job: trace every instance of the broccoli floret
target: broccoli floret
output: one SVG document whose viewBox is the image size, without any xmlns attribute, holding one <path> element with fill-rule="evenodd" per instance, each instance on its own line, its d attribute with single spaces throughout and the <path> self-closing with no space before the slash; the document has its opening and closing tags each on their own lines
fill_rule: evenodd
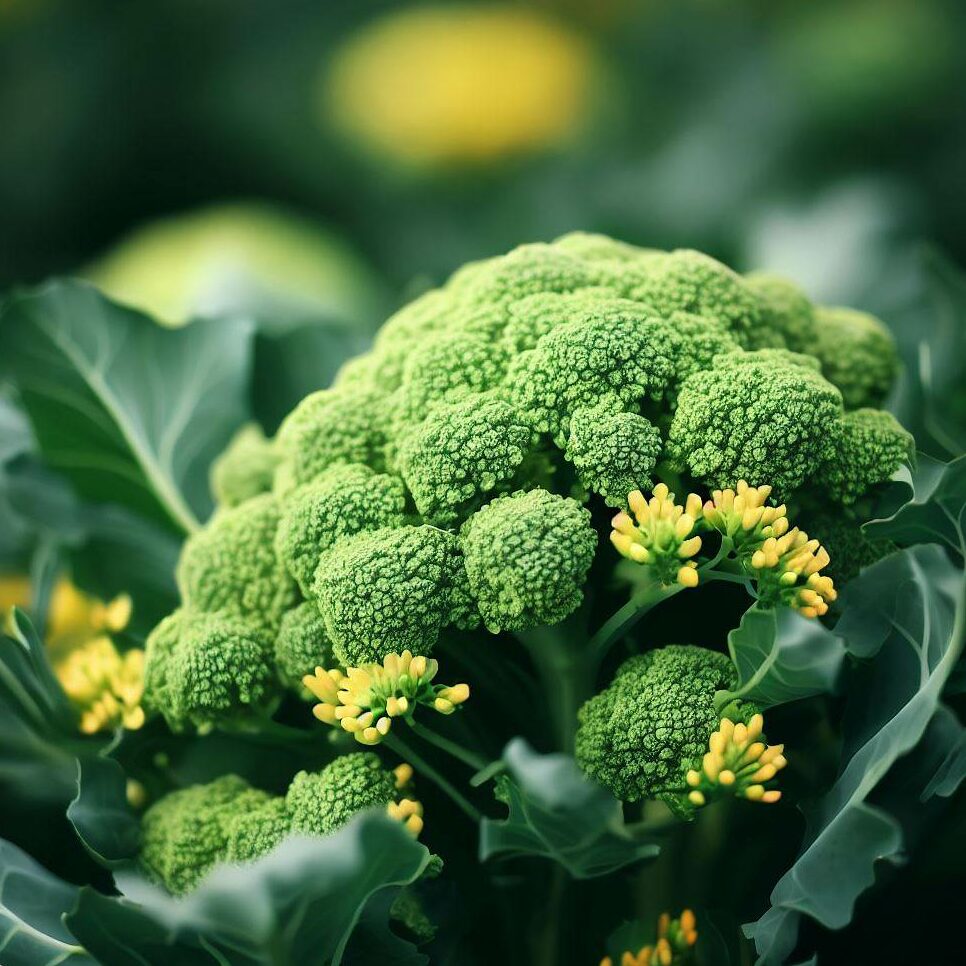
<svg viewBox="0 0 966 966">
<path fill-rule="evenodd" d="M 613 291 L 603 288 L 587 288 L 570 294 L 544 293 L 525 297 L 508 305 L 508 318 L 503 334 L 504 342 L 514 354 L 534 348 L 543 336 L 558 326 L 568 323 L 590 321 L 598 315 L 600 301 L 608 302 L 614 299 Z"/>
<path fill-rule="evenodd" d="M 190 724 L 202 727 L 269 710 L 277 695 L 276 675 L 272 660 L 272 638 L 255 625 L 224 616 L 178 611 L 161 622 L 147 638 L 145 660 L 145 702 L 149 708 L 161 712 L 173 729 L 181 729 Z"/>
<path fill-rule="evenodd" d="M 402 444 L 398 461 L 400 470 L 411 492 L 417 508 L 428 521 L 446 527 L 459 519 L 460 511 L 481 495 L 493 491 L 513 478 L 536 441 L 536 436 L 521 414 L 506 402 L 494 397 L 478 397 L 436 411 Z"/>
<path fill-rule="evenodd" d="M 206 785 L 194 786 L 170 793 L 150 807 L 142 817 L 140 859 L 148 874 L 176 896 L 194 889 L 214 866 L 225 858 L 232 822 L 271 801 L 271 796 L 264 792 L 251 788 L 245 780 L 235 775 L 225 775 Z"/>
<path fill-rule="evenodd" d="M 285 799 L 281 797 L 268 797 L 261 803 L 253 802 L 242 812 L 232 815 L 225 824 L 226 833 L 225 854 L 226 861 L 237 863 L 249 862 L 271 852 L 291 831 Z"/>
<path fill-rule="evenodd" d="M 681 383 L 694 372 L 710 367 L 717 356 L 727 353 L 737 353 L 740 349 L 739 344 L 726 326 L 718 319 L 679 311 L 672 313 L 668 321 L 670 326 L 679 338 L 679 346 L 676 359 L 676 382 Z"/>
<path fill-rule="evenodd" d="M 579 409 L 571 420 L 566 456 L 573 464 L 581 482 L 589 491 L 600 494 L 609 506 L 625 508 L 630 491 L 649 489 L 652 481 L 651 476 L 663 445 L 659 431 L 645 418 L 636 414 L 602 412 L 592 409 Z"/>
<path fill-rule="evenodd" d="M 599 303 L 593 319 L 558 326 L 542 337 L 535 348 L 516 357 L 509 376 L 510 397 L 517 409 L 529 419 L 535 430 L 552 434 L 562 449 L 565 444 L 571 415 L 579 408 L 606 408 L 616 411 L 637 407 L 644 399 L 660 399 L 675 378 L 679 342 L 669 325 L 644 307 L 625 300 Z"/>
<path fill-rule="evenodd" d="M 365 464 L 379 470 L 383 469 L 387 427 L 392 412 L 384 393 L 375 389 L 355 386 L 332 390 L 321 390 L 306 397 L 282 423 L 277 436 L 277 445 L 281 455 L 280 469 L 282 485 L 276 480 L 276 492 L 284 496 L 284 487 L 294 487 L 312 481 L 332 466 L 347 463 Z"/>
<path fill-rule="evenodd" d="M 663 254 L 654 250 L 641 248 L 600 234 L 581 231 L 573 231 L 554 240 L 553 247 L 576 257 L 589 261 L 622 262 L 631 261 L 650 254 Z"/>
<path fill-rule="evenodd" d="M 278 458 L 273 442 L 266 439 L 258 424 L 250 423 L 242 427 L 233 438 L 224 452 L 213 462 L 210 476 L 212 493 L 220 506 L 233 507 L 271 489 Z"/>
<path fill-rule="evenodd" d="M 887 411 L 871 409 L 858 409 L 845 414 L 834 429 L 836 447 L 823 466 L 822 479 L 830 496 L 837 501 L 847 504 L 853 503 L 876 484 L 887 481 L 900 466 L 910 463 L 914 456 L 914 439 Z"/>
<path fill-rule="evenodd" d="M 870 314 L 852 309 L 820 307 L 816 310 L 815 321 L 810 340 L 800 351 L 806 351 L 819 358 L 824 376 L 841 390 L 846 409 L 880 406 L 893 386 L 899 370 L 898 352 L 892 335 L 882 322 Z"/>
<path fill-rule="evenodd" d="M 752 353 L 718 356 L 711 369 L 696 373 L 683 383 L 667 441 L 667 455 L 679 469 L 686 469 L 712 487 L 729 487 L 744 479 L 754 486 L 770 484 L 780 498 L 804 484 L 834 452 L 833 432 L 843 411 L 840 392 L 806 364 L 783 364 L 779 350 L 762 350 Z"/>
<path fill-rule="evenodd" d="M 199 612 L 220 613 L 243 619 L 274 634 L 283 613 L 295 603 L 295 587 L 283 564 L 275 555 L 273 543 L 279 520 L 278 503 L 271 494 L 262 494 L 239 506 L 219 512 L 205 528 L 189 537 L 183 548 L 176 572 L 178 585 L 184 606 Z"/>
<path fill-rule="evenodd" d="M 679 250 L 658 258 L 650 257 L 643 262 L 644 273 L 629 276 L 628 297 L 652 307 L 660 315 L 666 318 L 676 311 L 683 311 L 719 320 L 743 346 L 749 342 L 751 334 L 761 326 L 760 300 L 742 277 L 711 257 L 693 250 Z"/>
<path fill-rule="evenodd" d="M 406 497 L 402 481 L 396 477 L 379 473 L 360 463 L 333 466 L 313 482 L 300 487 L 288 496 L 284 502 L 275 540 L 275 551 L 306 596 L 310 596 L 313 579 L 321 556 L 339 539 L 362 531 L 403 524 Z"/>
<path fill-rule="evenodd" d="M 482 508 L 464 523 L 460 532 L 470 590 L 485 624 L 494 633 L 504 630 L 519 630 L 562 621 L 579 606 L 583 598 L 582 587 L 596 549 L 597 535 L 590 522 L 590 514 L 575 501 L 538 489 L 498 498 Z"/>
<path fill-rule="evenodd" d="M 434 647 L 440 629 L 455 619 L 454 607 L 459 600 L 465 601 L 465 577 L 456 536 L 430 526 L 408 526 L 361 533 L 341 541 L 323 556 L 316 575 L 313 591 L 332 642 L 335 655 L 344 667 L 381 661 L 388 654 L 410 649 L 414 654 L 428 655 Z"/>
<path fill-rule="evenodd" d="M 315 602 L 308 601 L 287 612 L 283 618 L 275 643 L 274 656 L 279 673 L 286 685 L 298 689 L 300 693 L 304 690 L 301 683 L 303 676 L 313 673 L 316 667 L 330 668 L 336 664 L 331 642 L 326 632 L 323 619 Z"/>
<path fill-rule="evenodd" d="M 285 800 L 292 830 L 303 834 L 326 835 L 345 825 L 356 813 L 369 808 L 384 807 L 396 797 L 394 774 L 384 768 L 373 752 L 356 752 L 339 756 L 319 773 L 299 772 L 290 784 Z"/>
<path fill-rule="evenodd" d="M 716 691 L 734 687 L 737 674 L 728 656 L 702 648 L 685 645 L 670 645 L 632 657 L 622 664 L 609 687 L 585 703 L 579 711 L 575 754 L 580 767 L 625 802 L 656 798 L 666 801 L 671 807 L 686 812 L 687 771 L 698 767 L 721 718 L 713 703 Z M 729 718 L 745 721 L 758 710 L 746 702 L 739 708 L 729 707 Z"/>
<path fill-rule="evenodd" d="M 756 272 L 745 276 L 746 283 L 759 297 L 761 308 L 760 324 L 750 333 L 749 348 L 786 347 L 799 352 L 808 352 L 815 324 L 815 309 L 808 297 L 792 282 L 779 276 L 763 272 Z"/>
</svg>

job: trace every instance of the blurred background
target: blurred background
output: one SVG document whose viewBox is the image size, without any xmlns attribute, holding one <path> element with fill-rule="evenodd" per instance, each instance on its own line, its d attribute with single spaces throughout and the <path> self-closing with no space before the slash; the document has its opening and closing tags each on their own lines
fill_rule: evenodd
<svg viewBox="0 0 966 966">
<path fill-rule="evenodd" d="M 894 329 L 909 373 L 930 374 L 902 385 L 891 405 L 935 456 L 961 453 L 966 435 L 966 288 L 953 267 L 966 265 L 966 4 L 957 0 L 537 0 L 529 2 L 389 2 L 385 0 L 157 0 L 153 3 L 51 0 L 0 0 L 0 294 L 57 275 L 78 275 L 172 328 L 199 316 L 246 316 L 258 322 L 250 412 L 269 433 L 297 399 L 327 381 L 344 358 L 362 348 L 388 313 L 465 262 L 576 229 L 600 231 L 646 247 L 699 247 L 743 271 L 761 267 L 789 275 L 818 302 L 848 304 L 878 314 Z M 31 432 L 0 383 L 0 603 L 25 602 L 45 530 L 19 513 L 3 475 L 14 462 L 30 471 L 25 488 L 44 497 L 44 521 L 82 515 L 65 492 L 31 465 Z M 837 948 L 842 962 L 860 962 L 870 929 L 887 916 L 922 922 L 947 912 L 937 891 L 918 893 L 910 881 L 885 889 Z M 146 591 L 101 576 L 102 597 L 127 589 L 143 604 L 134 617 L 135 640 L 170 604 L 174 538 L 164 533 L 157 543 L 156 614 Z M 926 389 L 954 416 L 941 429 L 921 401 Z M 966 841 L 966 820 L 942 829 L 947 842 Z M 937 878 L 961 884 L 936 850 Z M 10 799 L 0 802 L 0 820 L 12 837 Z M 103 562 L 106 536 L 83 537 Z M 935 288 L 937 252 L 943 260 L 944 286 Z M 65 841 L 51 833 L 50 862 Z M 923 363 L 925 343 L 941 349 Z"/>
</svg>

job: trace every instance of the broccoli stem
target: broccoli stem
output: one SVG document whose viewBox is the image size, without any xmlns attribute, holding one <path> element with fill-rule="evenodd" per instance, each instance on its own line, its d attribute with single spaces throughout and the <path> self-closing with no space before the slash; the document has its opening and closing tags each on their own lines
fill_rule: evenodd
<svg viewBox="0 0 966 966">
<path fill-rule="evenodd" d="M 416 772 L 426 777 L 440 788 L 467 816 L 473 823 L 479 823 L 482 818 L 481 813 L 455 787 L 424 759 L 414 751 L 396 734 L 390 734 L 384 738 L 383 743 L 405 761 L 412 765 Z"/>
<path fill-rule="evenodd" d="M 459 744 L 437 733 L 424 725 L 413 720 L 409 722 L 411 730 L 424 740 L 456 758 L 477 772 L 485 768 L 489 763 L 485 759 Z"/>
</svg>

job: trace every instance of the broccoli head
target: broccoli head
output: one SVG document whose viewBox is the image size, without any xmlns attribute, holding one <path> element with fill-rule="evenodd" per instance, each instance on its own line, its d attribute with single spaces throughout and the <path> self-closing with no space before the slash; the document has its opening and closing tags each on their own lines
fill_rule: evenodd
<svg viewBox="0 0 966 966">
<path fill-rule="evenodd" d="M 913 437 L 886 411 L 864 408 L 846 413 L 836 426 L 837 445 L 823 467 L 822 479 L 830 496 L 836 501 L 847 504 L 853 503 L 875 485 L 887 481 L 898 468 L 912 461 L 915 452 Z"/>
<path fill-rule="evenodd" d="M 833 431 L 842 413 L 841 393 L 808 364 L 798 364 L 774 349 L 718 356 L 710 369 L 694 373 L 682 386 L 667 442 L 667 454 L 675 465 L 714 487 L 730 487 L 743 478 L 753 486 L 769 484 L 781 497 L 799 488 L 834 454 Z"/>
<path fill-rule="evenodd" d="M 291 824 L 284 798 L 267 796 L 260 802 L 256 800 L 246 803 L 246 808 L 229 817 L 225 823 L 226 837 L 224 859 L 229 862 L 240 863 L 249 862 L 269 853 L 291 833 Z"/>
<path fill-rule="evenodd" d="M 272 638 L 257 626 L 217 614 L 198 614 L 183 610 L 166 617 L 148 636 L 145 653 L 145 705 L 162 713 L 172 728 L 180 730 L 189 725 L 207 728 L 214 724 L 269 711 L 277 696 L 276 674 L 272 659 Z"/>
<path fill-rule="evenodd" d="M 173 894 L 180 895 L 194 889 L 213 867 L 225 858 L 233 822 L 271 802 L 271 796 L 262 791 L 251 788 L 245 780 L 235 775 L 225 775 L 206 785 L 199 785 L 172 792 L 159 800 L 146 811 L 141 822 L 141 862 L 146 871 Z"/>
<path fill-rule="evenodd" d="M 331 641 L 327 634 L 322 616 L 314 602 L 307 601 L 284 614 L 275 643 L 274 658 L 281 678 L 286 685 L 303 692 L 301 681 L 304 676 L 313 673 L 316 667 L 330 668 L 335 662 Z"/>
<path fill-rule="evenodd" d="M 688 772 L 699 766 L 713 732 L 718 728 L 721 717 L 714 704 L 715 692 L 735 687 L 736 673 L 730 657 L 707 649 L 685 645 L 670 645 L 629 658 L 618 670 L 610 686 L 585 703 L 579 711 L 576 739 L 576 759 L 583 770 L 626 802 L 657 798 L 679 810 L 687 811 Z M 757 710 L 746 702 L 740 708 L 729 708 L 729 717 L 747 721 Z"/>
<path fill-rule="evenodd" d="M 382 766 L 377 756 L 371 752 L 355 752 L 340 756 L 318 773 L 299 772 L 289 786 L 285 800 L 293 831 L 305 834 L 326 835 L 345 825 L 356 813 L 365 809 L 386 806 L 396 798 L 396 782 L 394 774 Z"/>
<path fill-rule="evenodd" d="M 232 439 L 228 447 L 213 463 L 211 469 L 211 489 L 219 505 L 227 507 L 236 506 L 272 488 L 278 457 L 273 442 L 266 439 L 260 427 L 253 422 L 242 427 Z"/>
<path fill-rule="evenodd" d="M 645 418 L 634 413 L 600 411 L 592 409 L 580 409 L 575 412 L 571 421 L 566 456 L 573 464 L 582 485 L 592 492 L 600 494 L 609 506 L 625 508 L 630 491 L 648 489 L 651 484 L 651 476 L 663 446 L 659 431 Z"/>
<path fill-rule="evenodd" d="M 378 473 L 364 464 L 337 464 L 326 471 L 313 482 L 303 485 L 289 495 L 284 501 L 275 540 L 275 552 L 306 596 L 310 595 L 314 576 L 321 556 L 339 539 L 362 531 L 402 525 L 406 498 L 403 482 L 395 476 Z"/>
<path fill-rule="evenodd" d="M 425 656 L 432 651 L 441 628 L 455 619 L 457 605 L 465 608 L 465 574 L 456 536 L 450 533 L 425 525 L 382 529 L 343 539 L 323 556 L 317 571 L 312 594 L 320 609 L 338 661 L 346 667 L 381 661 L 388 654 L 408 650 Z"/>
<path fill-rule="evenodd" d="M 485 506 L 467 520 L 459 532 L 470 590 L 485 624 L 491 631 L 518 630 L 562 621 L 579 606 L 583 598 L 582 587 L 596 550 L 597 535 L 590 523 L 590 514 L 575 501 L 538 488 L 498 498 Z"/>
<path fill-rule="evenodd" d="M 178 563 L 176 576 L 183 603 L 189 609 L 200 612 L 219 613 L 243 620 L 272 633 L 277 629 L 283 613 L 295 603 L 295 586 L 274 549 L 275 534 L 279 523 L 278 501 L 270 494 L 262 494 L 236 507 L 218 512 L 205 528 L 190 536 L 185 543 Z"/>
<path fill-rule="evenodd" d="M 810 300 L 801 289 L 792 282 L 779 276 L 763 272 L 755 272 L 745 276 L 746 283 L 758 295 L 761 305 L 761 317 L 759 326 L 752 332 L 749 348 L 785 347 L 801 352 L 808 352 L 815 325 L 815 310 Z"/>
</svg>

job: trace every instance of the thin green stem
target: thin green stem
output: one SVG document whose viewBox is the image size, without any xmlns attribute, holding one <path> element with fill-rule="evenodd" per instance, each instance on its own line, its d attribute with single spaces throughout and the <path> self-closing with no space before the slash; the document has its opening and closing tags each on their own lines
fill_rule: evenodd
<svg viewBox="0 0 966 966">
<path fill-rule="evenodd" d="M 424 759 L 415 752 L 396 734 L 390 734 L 384 738 L 383 743 L 403 759 L 411 764 L 417 773 L 426 777 L 435 784 L 475 823 L 479 823 L 482 818 L 481 812 L 446 779 Z"/>
<path fill-rule="evenodd" d="M 427 742 L 456 758 L 477 772 L 485 768 L 489 764 L 487 760 L 459 744 L 441 735 L 422 724 L 413 720 L 408 723 L 413 732 Z"/>
<path fill-rule="evenodd" d="M 651 609 L 685 589 L 681 584 L 670 587 L 661 587 L 655 588 L 642 595 L 633 597 L 610 617 L 590 641 L 587 649 L 591 659 L 598 667 L 617 641 L 626 636 L 630 631 Z"/>
</svg>

